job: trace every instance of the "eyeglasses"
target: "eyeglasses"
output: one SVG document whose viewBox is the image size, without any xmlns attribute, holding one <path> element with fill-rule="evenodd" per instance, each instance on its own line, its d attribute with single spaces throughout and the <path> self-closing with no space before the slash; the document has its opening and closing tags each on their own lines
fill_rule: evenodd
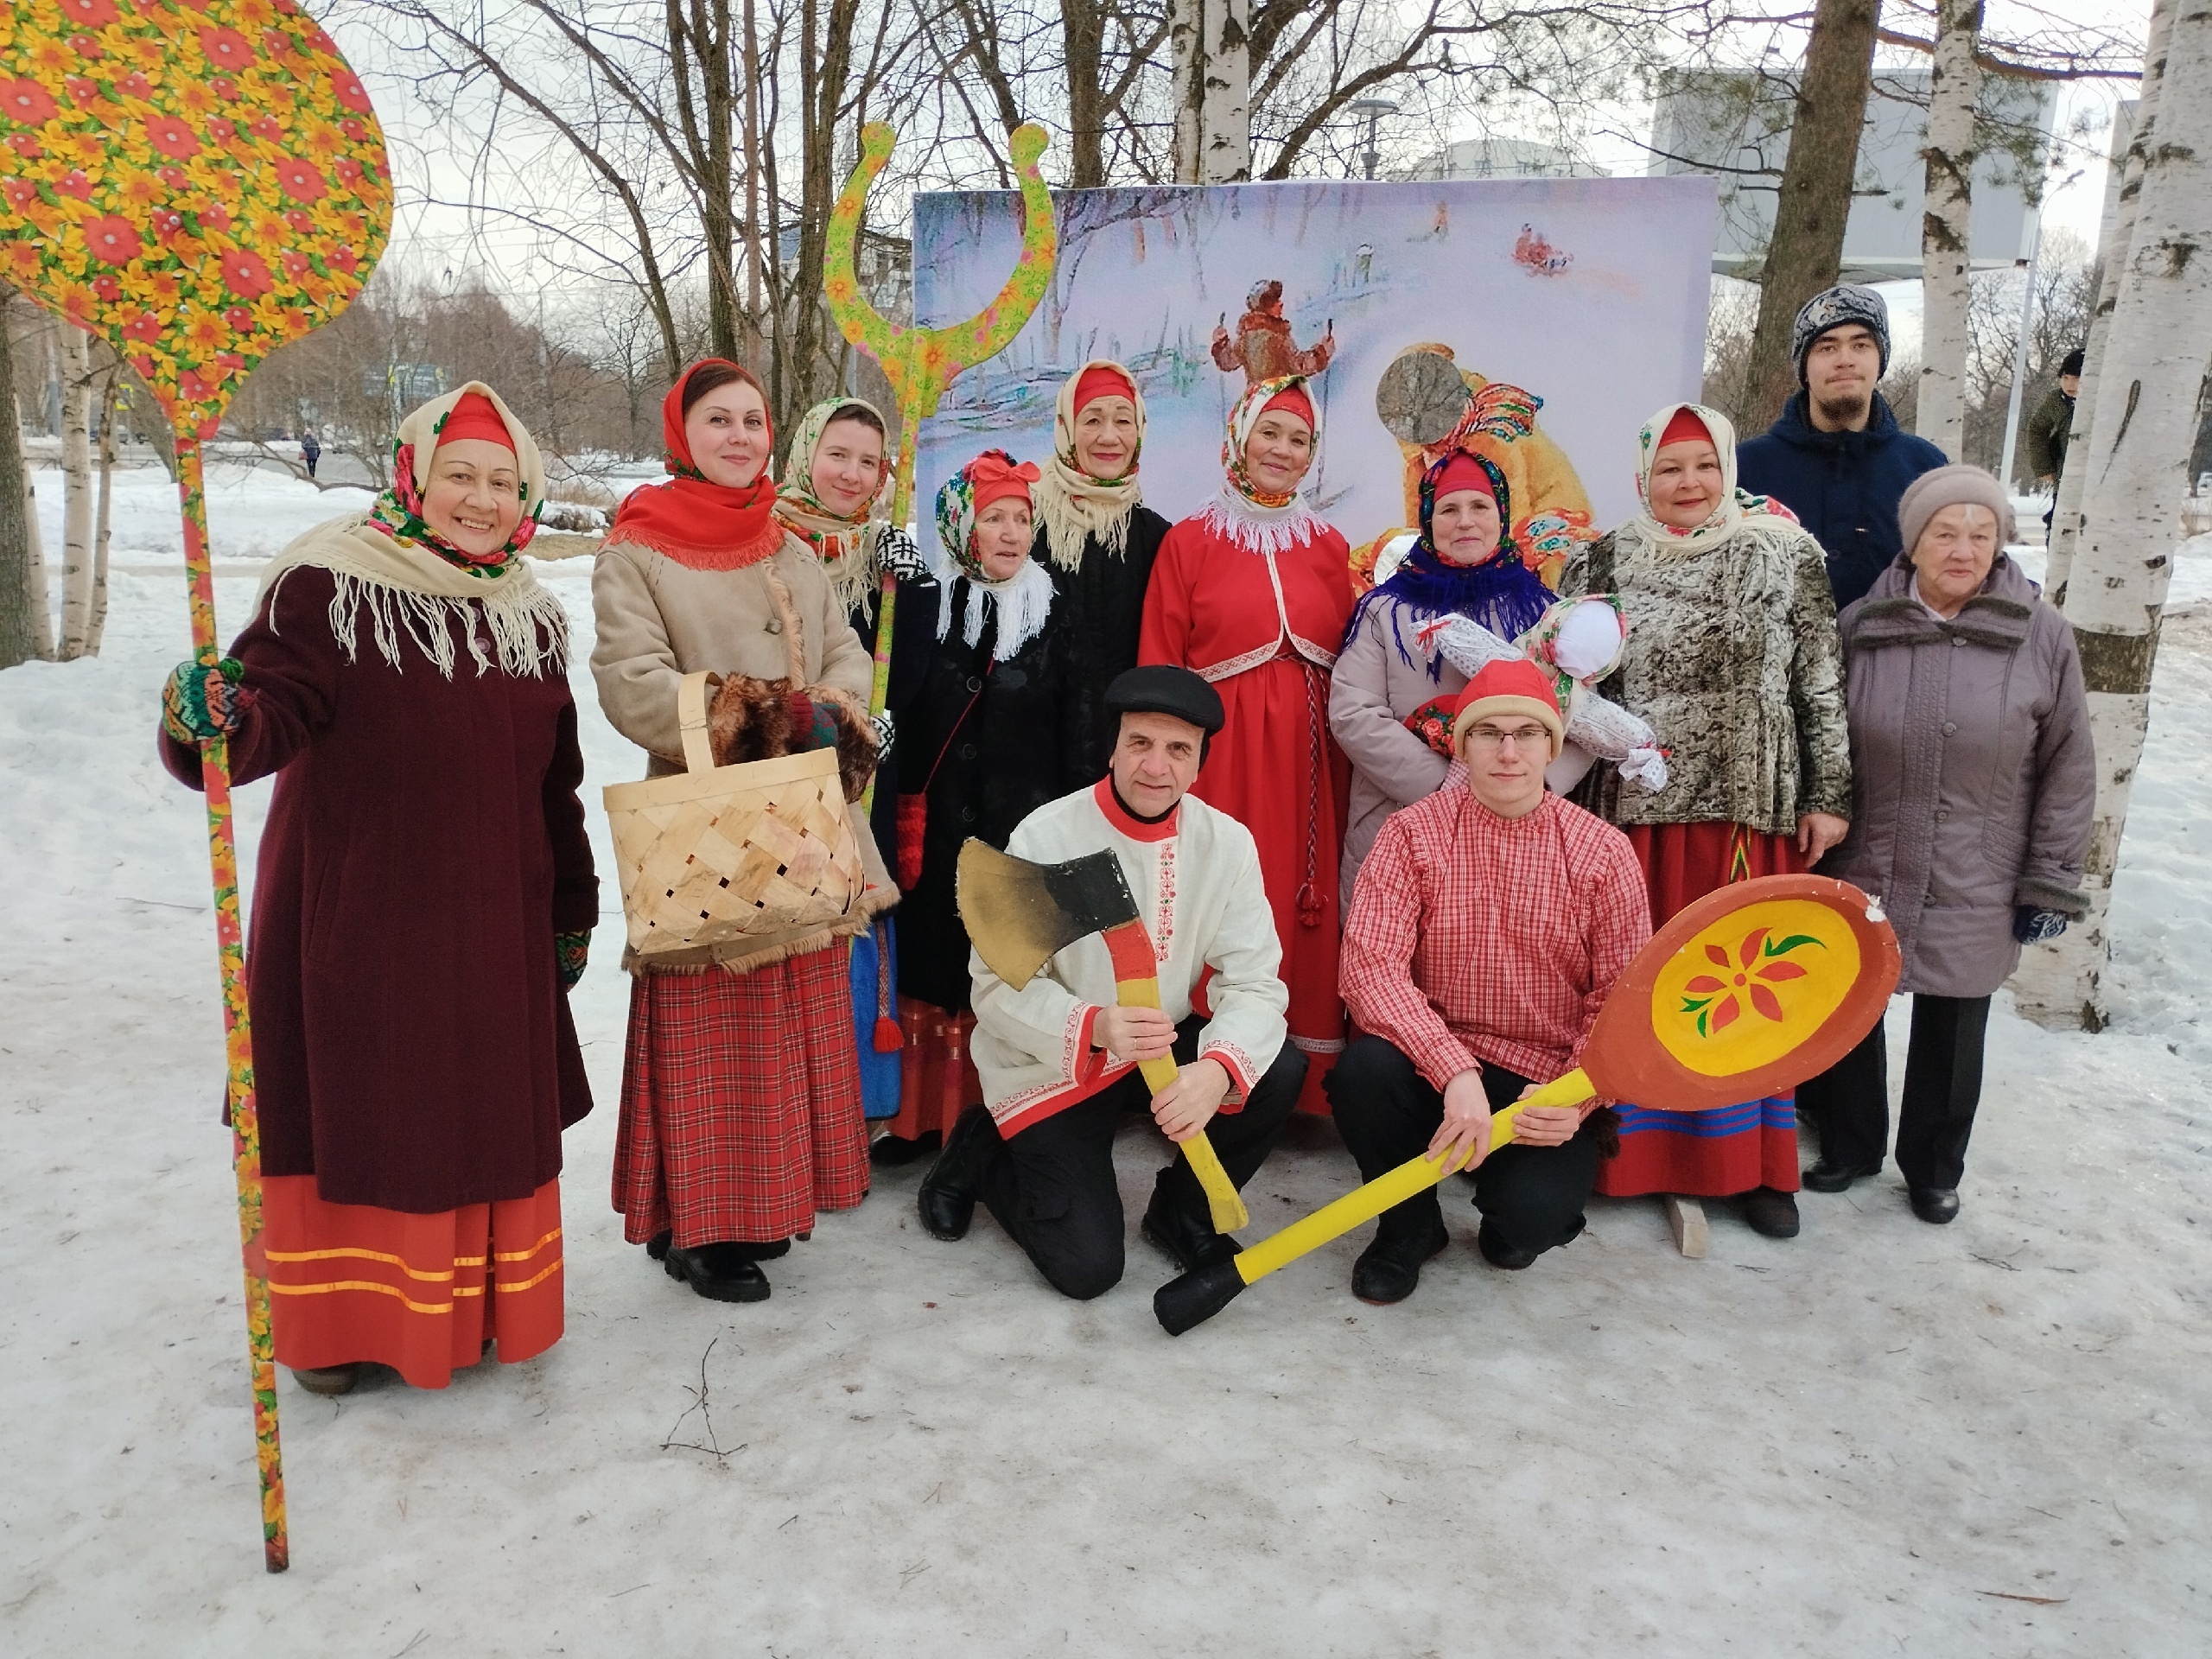
<svg viewBox="0 0 2212 1659">
<path fill-rule="evenodd" d="M 1541 725 L 1532 724 L 1510 728 L 1501 728 L 1484 723 L 1478 723 L 1471 728 L 1466 740 L 1470 747 L 1490 750 L 1499 750 L 1510 741 L 1518 747 L 1533 747 L 1541 743 L 1548 747 L 1548 732 Z"/>
</svg>

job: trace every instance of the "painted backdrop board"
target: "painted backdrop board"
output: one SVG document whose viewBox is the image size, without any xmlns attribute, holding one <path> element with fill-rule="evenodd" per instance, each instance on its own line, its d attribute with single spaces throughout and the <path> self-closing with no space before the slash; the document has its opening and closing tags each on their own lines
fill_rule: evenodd
<svg viewBox="0 0 2212 1659">
<path fill-rule="evenodd" d="M 1058 383 L 1090 356 L 1116 357 L 1138 372 L 1150 422 L 1141 463 L 1146 501 L 1171 519 L 1195 512 L 1219 486 L 1222 428 L 1245 375 L 1217 367 L 1210 344 L 1217 324 L 1234 334 L 1255 283 L 1279 280 L 1294 345 L 1307 349 L 1333 327 L 1338 353 L 1317 385 L 1325 424 L 1321 466 L 1308 494 L 1354 544 L 1404 522 L 1402 453 L 1375 410 L 1377 380 L 1402 348 L 1427 340 L 1451 346 L 1459 368 L 1524 388 L 1544 399 L 1536 424 L 1572 458 L 1603 530 L 1633 511 L 1635 436 L 1644 417 L 1665 403 L 1696 396 L 1700 382 L 1717 200 L 1709 177 L 1387 183 L 1314 181 L 1056 193 L 1062 244 L 1052 285 L 1034 317 L 1004 353 L 963 375 L 922 430 L 916 518 L 928 524 L 930 500 L 952 469 L 990 446 L 1041 463 L 1048 455 Z M 916 319 L 934 327 L 971 315 L 997 291 L 1019 251 L 1019 196 L 996 193 L 925 193 L 914 199 Z"/>
</svg>

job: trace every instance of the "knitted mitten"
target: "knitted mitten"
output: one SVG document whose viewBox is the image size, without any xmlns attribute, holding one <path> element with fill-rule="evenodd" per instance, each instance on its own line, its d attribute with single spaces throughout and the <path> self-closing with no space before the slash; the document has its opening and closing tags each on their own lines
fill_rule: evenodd
<svg viewBox="0 0 2212 1659">
<path fill-rule="evenodd" d="M 587 965 L 591 934 L 589 929 L 579 931 L 558 932 L 556 936 L 556 968 L 563 990 L 574 988 L 582 976 Z"/>
<path fill-rule="evenodd" d="M 2029 906 L 2016 906 L 2012 931 L 2015 940 L 2024 944 L 2054 940 L 2064 932 L 2071 918 L 2063 912 Z"/>
<path fill-rule="evenodd" d="M 242 683 L 243 666 L 235 658 L 225 658 L 213 666 L 189 660 L 178 665 L 168 678 L 163 690 L 163 725 L 168 734 L 181 743 L 191 744 L 234 734 L 252 697 Z"/>
</svg>

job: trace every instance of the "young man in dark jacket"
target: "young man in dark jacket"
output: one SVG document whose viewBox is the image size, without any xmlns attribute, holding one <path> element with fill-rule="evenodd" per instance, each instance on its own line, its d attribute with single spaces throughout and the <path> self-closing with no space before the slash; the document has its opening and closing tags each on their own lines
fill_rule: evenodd
<svg viewBox="0 0 2212 1659">
<path fill-rule="evenodd" d="M 1890 342 L 1885 302 L 1868 286 L 1842 285 L 1817 295 L 1801 309 L 1793 326 L 1793 347 L 1801 387 L 1766 435 L 1738 445 L 1738 480 L 1743 489 L 1777 499 L 1789 508 L 1822 545 L 1838 610 L 1861 597 L 1901 550 L 1896 509 L 1906 488 L 1920 475 L 1948 462 L 1936 445 L 1903 431 L 1876 386 L 1889 365 Z"/>
<path fill-rule="evenodd" d="M 2043 518 L 2047 531 L 2050 529 L 2055 513 L 2056 494 L 2064 464 L 2085 359 L 2084 352 L 2076 348 L 2063 358 L 2056 384 L 2032 413 L 2022 431 L 2029 467 L 2037 480 L 2037 488 L 2052 495 L 2052 505 Z"/>
</svg>

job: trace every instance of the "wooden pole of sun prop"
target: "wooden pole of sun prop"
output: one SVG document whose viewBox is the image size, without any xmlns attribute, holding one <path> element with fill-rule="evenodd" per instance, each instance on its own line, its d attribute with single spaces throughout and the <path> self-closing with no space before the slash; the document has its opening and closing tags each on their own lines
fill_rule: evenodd
<svg viewBox="0 0 2212 1659">
<path fill-rule="evenodd" d="M 1529 1106 L 1578 1105 L 1596 1096 L 1667 1111 L 1704 1110 L 1791 1089 L 1842 1059 L 1879 1020 L 1902 969 L 1896 938 L 1878 905 L 1849 884 L 1809 874 L 1758 878 L 1720 888 L 1679 912 L 1635 957 L 1611 992 L 1585 1047 L 1581 1065 L 1492 1116 L 1490 1151 L 1510 1141 L 1518 1114 Z M 1421 1154 L 1217 1266 L 1179 1276 L 1154 1294 L 1155 1318 L 1173 1336 L 1211 1319 L 1250 1284 L 1442 1180 L 1458 1164 Z"/>
<path fill-rule="evenodd" d="M 1010 134 L 1008 148 L 1019 178 L 1024 211 L 1022 248 L 1014 270 L 996 297 L 969 321 L 944 327 L 896 325 L 881 317 L 861 289 L 857 276 L 857 245 L 868 188 L 888 160 L 896 141 L 893 129 L 885 123 L 869 123 L 861 130 L 861 156 L 834 207 L 825 251 L 825 293 L 831 313 L 846 339 L 875 359 L 891 386 L 899 415 L 900 449 L 893 462 L 892 523 L 903 527 L 911 515 L 920 423 L 934 412 L 948 385 L 961 372 L 996 354 L 1012 341 L 1033 313 L 1049 284 L 1057 253 L 1057 230 L 1051 200 L 1037 164 L 1048 142 L 1043 128 L 1027 123 Z M 880 713 L 887 701 L 896 600 L 896 576 L 886 571 L 880 594 L 870 714 Z M 872 777 L 861 804 L 864 816 L 872 805 L 875 782 Z"/>
<path fill-rule="evenodd" d="M 0 274 L 73 325 L 103 336 L 149 385 L 175 435 L 194 656 L 206 664 L 219 656 L 200 454 L 240 382 L 269 352 L 336 315 L 363 288 L 390 234 L 392 196 L 385 144 L 368 96 L 321 27 L 285 0 L 193 0 L 190 10 L 154 0 L 65 0 L 0 10 Z M 262 1206 L 260 1154 L 227 749 L 219 738 L 203 745 L 202 765 L 212 872 L 265 1567 L 284 1571 L 289 1556 Z"/>
</svg>

